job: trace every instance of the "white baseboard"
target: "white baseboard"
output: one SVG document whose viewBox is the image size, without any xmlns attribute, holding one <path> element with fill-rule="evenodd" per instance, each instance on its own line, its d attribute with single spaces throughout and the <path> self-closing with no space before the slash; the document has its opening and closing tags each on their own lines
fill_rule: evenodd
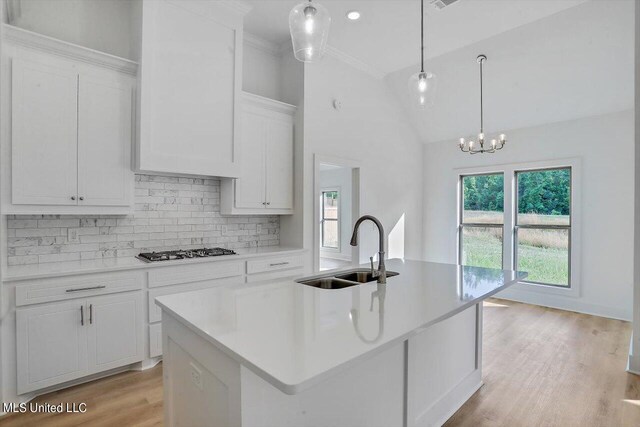
<svg viewBox="0 0 640 427">
<path fill-rule="evenodd" d="M 640 357 L 635 357 L 633 353 L 633 332 L 630 339 L 628 360 L 626 370 L 628 372 L 640 376 Z"/>
<path fill-rule="evenodd" d="M 408 425 L 425 426 L 423 427 L 442 426 L 459 409 L 483 386 L 480 369 L 476 369 L 466 377 L 459 383 L 416 418 L 415 422 L 408 420 Z"/>
<path fill-rule="evenodd" d="M 4 403 L 12 403 L 19 404 L 28 402 L 39 396 L 43 395 L 75 386 L 111 376 L 128 371 L 138 371 L 148 369 L 158 364 L 162 360 L 161 357 L 156 360 L 152 359 L 148 359 L 149 362 L 154 361 L 153 365 L 146 365 L 141 369 L 142 366 L 145 361 L 136 363 L 129 365 L 98 373 L 74 380 L 32 392 L 19 395 L 15 395 L 11 397 L 3 395 Z M 0 417 L 8 414 L 3 412 L 0 404 Z"/>
<path fill-rule="evenodd" d="M 152 368 L 158 364 L 162 361 L 162 356 L 152 358 L 143 360 L 144 361 L 139 362 L 133 366 L 131 370 L 136 371 L 143 371 Z"/>
<path fill-rule="evenodd" d="M 520 302 L 547 307 L 586 314 L 618 320 L 631 321 L 632 317 L 631 306 L 628 310 L 616 307 L 612 307 L 595 304 L 587 303 L 578 298 L 566 297 L 545 294 L 538 292 L 529 292 L 517 289 L 507 289 L 496 294 L 494 298 L 498 298 Z"/>
</svg>

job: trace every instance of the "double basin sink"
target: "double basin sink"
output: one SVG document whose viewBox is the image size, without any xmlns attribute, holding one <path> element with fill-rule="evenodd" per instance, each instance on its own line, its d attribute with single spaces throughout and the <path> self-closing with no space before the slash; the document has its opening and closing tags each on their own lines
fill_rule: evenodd
<svg viewBox="0 0 640 427">
<path fill-rule="evenodd" d="M 377 281 L 377 279 L 369 269 L 356 269 L 350 271 L 334 273 L 330 275 L 322 276 L 311 278 L 304 278 L 296 281 L 305 285 L 323 289 L 341 289 L 352 286 Z M 399 275 L 399 273 L 391 271 L 387 271 L 386 274 L 387 278 Z"/>
</svg>

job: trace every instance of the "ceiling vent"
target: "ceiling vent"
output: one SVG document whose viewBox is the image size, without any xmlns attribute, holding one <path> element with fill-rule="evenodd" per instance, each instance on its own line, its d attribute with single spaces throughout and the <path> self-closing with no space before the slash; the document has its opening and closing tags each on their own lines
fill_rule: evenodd
<svg viewBox="0 0 640 427">
<path fill-rule="evenodd" d="M 437 9 L 440 10 L 460 0 L 434 0 L 430 3 Z"/>
</svg>

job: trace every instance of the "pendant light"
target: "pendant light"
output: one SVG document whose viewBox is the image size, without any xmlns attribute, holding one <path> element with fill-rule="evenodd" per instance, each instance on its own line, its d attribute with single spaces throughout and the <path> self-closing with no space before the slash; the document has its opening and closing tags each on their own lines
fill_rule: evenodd
<svg viewBox="0 0 640 427">
<path fill-rule="evenodd" d="M 300 61 L 309 63 L 321 59 L 326 50 L 328 35 L 331 22 L 331 18 L 326 8 L 319 4 L 309 0 L 295 6 L 291 11 L 289 15 L 289 25 L 293 49 L 295 58 Z"/>
<path fill-rule="evenodd" d="M 424 64 L 424 0 L 421 0 L 421 68 L 420 72 L 413 74 L 410 78 L 408 83 L 409 89 L 409 93 L 415 104 L 421 108 L 425 108 L 434 104 L 435 94 L 437 86 L 437 76 L 433 73 L 425 71 Z"/>
<path fill-rule="evenodd" d="M 506 134 L 500 134 L 497 139 L 495 138 L 491 139 L 490 146 L 485 147 L 484 121 L 483 104 L 483 65 L 487 60 L 487 56 L 482 54 L 477 57 L 477 61 L 479 65 L 480 77 L 480 132 L 477 138 L 477 143 L 472 138 L 467 142 L 464 138 L 460 138 L 459 145 L 460 150 L 471 154 L 484 153 L 494 153 L 503 148 L 506 142 Z"/>
</svg>

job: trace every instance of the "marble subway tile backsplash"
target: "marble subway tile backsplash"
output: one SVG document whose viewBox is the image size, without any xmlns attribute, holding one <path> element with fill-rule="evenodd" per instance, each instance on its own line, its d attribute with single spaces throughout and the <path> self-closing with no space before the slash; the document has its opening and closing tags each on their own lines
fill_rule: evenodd
<svg viewBox="0 0 640 427">
<path fill-rule="evenodd" d="M 216 178 L 190 178 L 137 174 L 135 185 L 135 213 L 129 216 L 15 215 L 7 215 L 7 265 L 18 265 L 114 257 L 132 257 L 143 251 L 164 250 L 219 246 L 233 249 L 250 247 L 279 245 L 279 216 L 220 216 L 220 180 Z"/>
</svg>

